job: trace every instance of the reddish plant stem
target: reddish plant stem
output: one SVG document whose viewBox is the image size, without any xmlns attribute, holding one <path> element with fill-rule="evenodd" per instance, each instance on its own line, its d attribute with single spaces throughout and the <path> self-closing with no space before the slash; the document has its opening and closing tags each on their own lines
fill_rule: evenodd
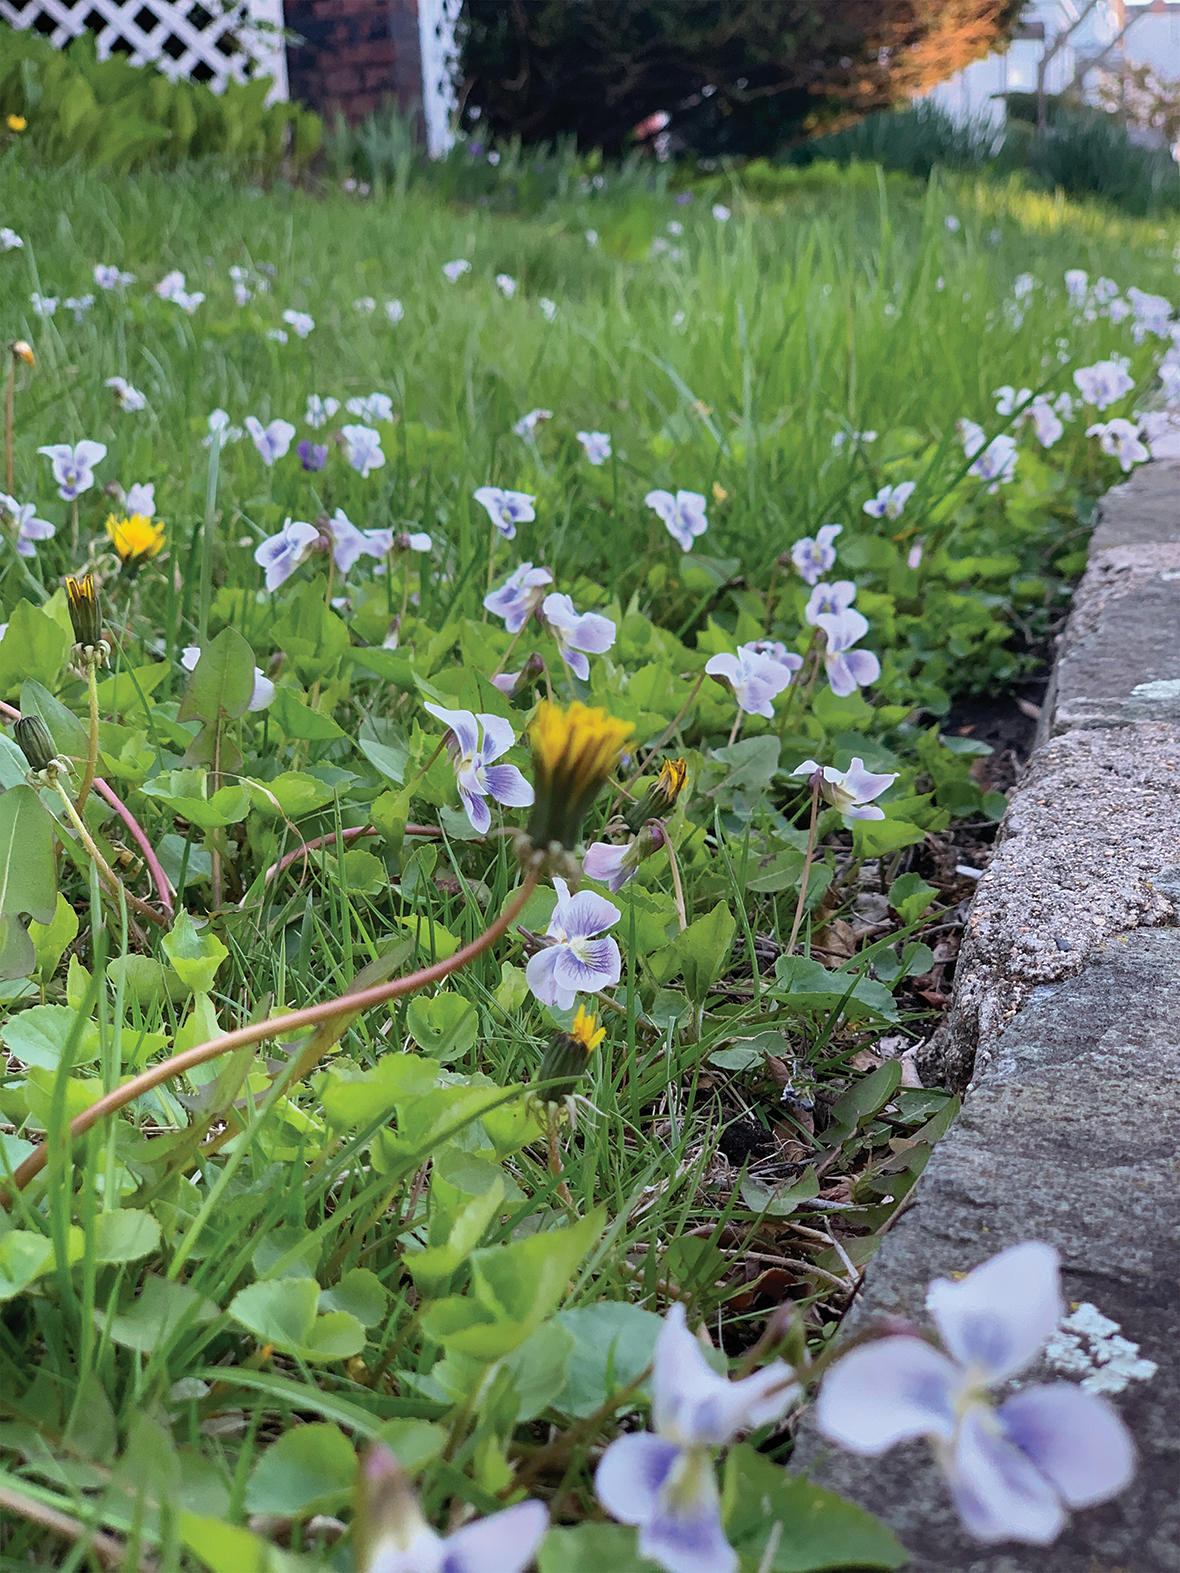
<svg viewBox="0 0 1180 1573">
<path fill-rule="evenodd" d="M 268 883 L 293 863 L 306 856 L 309 852 L 327 847 L 341 840 L 345 842 L 383 834 L 377 826 L 347 827 L 342 833 L 331 832 L 303 843 L 268 868 L 264 876 L 264 884 Z M 408 836 L 441 838 L 443 833 L 439 827 L 411 823 L 406 825 L 404 834 Z"/>
<path fill-rule="evenodd" d="M 162 907 L 169 918 L 174 917 L 171 887 L 166 874 L 143 829 L 128 808 L 104 779 L 96 777 L 93 782 L 94 789 L 119 816 L 140 851 L 150 874 Z"/>
<path fill-rule="evenodd" d="M 67 1145 L 105 1118 L 166 1081 L 232 1050 L 323 1023 L 341 1015 L 351 1018 L 372 1007 L 438 982 L 465 966 L 508 930 L 525 906 L 537 883 L 538 873 L 530 872 L 507 908 L 482 934 L 448 958 L 404 977 L 245 1026 L 164 1060 L 103 1096 L 69 1123 Z M 15 1190 L 23 1190 L 48 1162 L 48 1142 L 43 1142 L 14 1171 Z M 311 1065 L 300 1067 L 305 1075 Z"/>
</svg>

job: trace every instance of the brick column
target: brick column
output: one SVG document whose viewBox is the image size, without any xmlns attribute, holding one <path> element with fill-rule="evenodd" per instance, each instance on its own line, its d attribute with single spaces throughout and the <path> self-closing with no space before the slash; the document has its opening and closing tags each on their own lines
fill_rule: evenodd
<svg viewBox="0 0 1180 1573">
<path fill-rule="evenodd" d="M 422 68 L 418 26 L 417 0 L 284 0 L 285 25 L 304 42 L 287 46 L 290 96 L 331 117 L 338 108 L 354 123 L 392 99 L 407 113 L 420 111 L 422 102 Z"/>
</svg>

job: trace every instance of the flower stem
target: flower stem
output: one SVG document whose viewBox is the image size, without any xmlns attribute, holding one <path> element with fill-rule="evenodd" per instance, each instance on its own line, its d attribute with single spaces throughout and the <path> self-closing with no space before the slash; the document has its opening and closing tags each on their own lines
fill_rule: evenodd
<svg viewBox="0 0 1180 1573">
<path fill-rule="evenodd" d="M 6 492 L 11 495 L 14 490 L 14 408 L 15 386 L 15 356 L 10 354 L 6 389 L 5 408 L 5 458 Z"/>
<path fill-rule="evenodd" d="M 785 952 L 787 956 L 792 954 L 804 913 L 810 873 L 815 851 L 820 793 L 820 772 L 816 771 L 812 784 L 812 795 L 808 842 L 801 874 L 800 892 L 788 941 Z"/>
<path fill-rule="evenodd" d="M 115 896 L 126 901 L 130 907 L 159 925 L 164 925 L 166 921 L 152 906 L 127 892 L 121 881 L 108 864 L 91 835 L 59 777 L 53 783 L 74 829 L 102 878 Z"/>
<path fill-rule="evenodd" d="M 353 1018 L 366 1010 L 438 982 L 470 963 L 508 930 L 523 909 L 536 886 L 538 875 L 532 872 L 527 874 L 513 901 L 487 929 L 451 957 L 403 977 L 248 1025 L 170 1057 L 105 1095 L 72 1120 L 66 1138 L 69 1143 L 109 1116 L 168 1080 L 235 1049 L 325 1023 L 341 1015 Z M 43 1142 L 14 1170 L 14 1189 L 23 1190 L 48 1163 L 48 1142 Z M 300 1065 L 302 1075 L 313 1067 Z M 72 815 L 74 805 L 65 799 Z"/>
<path fill-rule="evenodd" d="M 653 759 L 666 742 L 673 736 L 686 715 L 702 685 L 706 674 L 702 668 L 680 709 L 649 750 L 645 758 L 635 771 L 631 779 L 634 781 L 644 774 Z"/>
<path fill-rule="evenodd" d="M 97 764 L 99 717 L 97 682 L 97 669 L 94 661 L 87 661 L 87 674 L 89 709 L 89 731 L 88 750 L 84 774 L 75 801 L 77 811 L 81 814 L 94 781 Z"/>
<path fill-rule="evenodd" d="M 546 1128 L 546 1137 L 549 1173 L 557 1180 L 557 1195 L 566 1206 L 573 1208 L 573 1199 L 568 1186 L 565 1180 L 558 1139 L 558 1127 L 556 1114 L 551 1106 L 547 1109 Z"/>
</svg>

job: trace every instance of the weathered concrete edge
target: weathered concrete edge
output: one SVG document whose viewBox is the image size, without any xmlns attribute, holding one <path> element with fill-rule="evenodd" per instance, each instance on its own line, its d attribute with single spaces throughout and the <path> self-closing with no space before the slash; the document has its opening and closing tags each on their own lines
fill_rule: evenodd
<svg viewBox="0 0 1180 1573">
<path fill-rule="evenodd" d="M 831 1451 L 805 1421 L 797 1454 L 798 1466 L 880 1514 L 911 1548 L 914 1573 L 1171 1573 L 1180 1563 L 1180 1399 L 1177 1273 L 1180 1046 L 1173 1025 L 1180 1013 L 1180 729 L 1169 705 L 1137 707 L 1131 697 L 1145 682 L 1180 687 L 1180 624 L 1140 630 L 1140 640 L 1111 638 L 1169 601 L 1180 543 L 1180 464 L 1157 464 L 1108 495 L 1062 646 L 1038 748 L 1010 808 L 996 853 L 973 906 L 948 1037 L 946 1070 L 963 1086 L 974 1076 L 960 1120 L 936 1150 L 912 1201 L 881 1247 L 845 1331 L 855 1333 L 887 1316 L 921 1320 L 927 1280 L 968 1269 L 1018 1239 L 1038 1237 L 1060 1248 L 1068 1300 L 1095 1302 L 1161 1370 L 1117 1399 L 1141 1447 L 1141 1469 L 1133 1489 L 1117 1501 L 1084 1514 L 1053 1548 L 982 1547 L 962 1535 L 924 1447 L 906 1447 L 873 1461 Z M 1163 647 L 1164 660 L 1143 671 L 1143 650 Z"/>
<path fill-rule="evenodd" d="M 987 872 L 980 882 L 957 967 L 955 999 L 939 1049 L 943 1078 L 962 1091 L 993 1038 L 1037 985 L 1076 974 L 1116 930 L 1172 922 L 1178 910 L 1176 884 L 1165 872 L 1180 864 L 1175 804 L 1180 787 L 1177 741 L 1180 736 L 1180 460 L 1146 465 L 1103 499 L 1088 562 L 1061 639 L 1042 713 L 1036 749 L 1007 813 Z"/>
</svg>

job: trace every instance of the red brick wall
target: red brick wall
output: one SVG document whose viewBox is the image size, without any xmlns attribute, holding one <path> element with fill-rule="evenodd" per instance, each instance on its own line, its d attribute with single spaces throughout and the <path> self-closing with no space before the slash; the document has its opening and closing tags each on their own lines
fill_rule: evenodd
<svg viewBox="0 0 1180 1573">
<path fill-rule="evenodd" d="M 290 94 L 330 117 L 338 108 L 354 123 L 394 98 L 407 113 L 421 107 L 421 61 L 416 0 L 284 0 L 285 25 L 303 41 L 287 45 Z"/>
</svg>

